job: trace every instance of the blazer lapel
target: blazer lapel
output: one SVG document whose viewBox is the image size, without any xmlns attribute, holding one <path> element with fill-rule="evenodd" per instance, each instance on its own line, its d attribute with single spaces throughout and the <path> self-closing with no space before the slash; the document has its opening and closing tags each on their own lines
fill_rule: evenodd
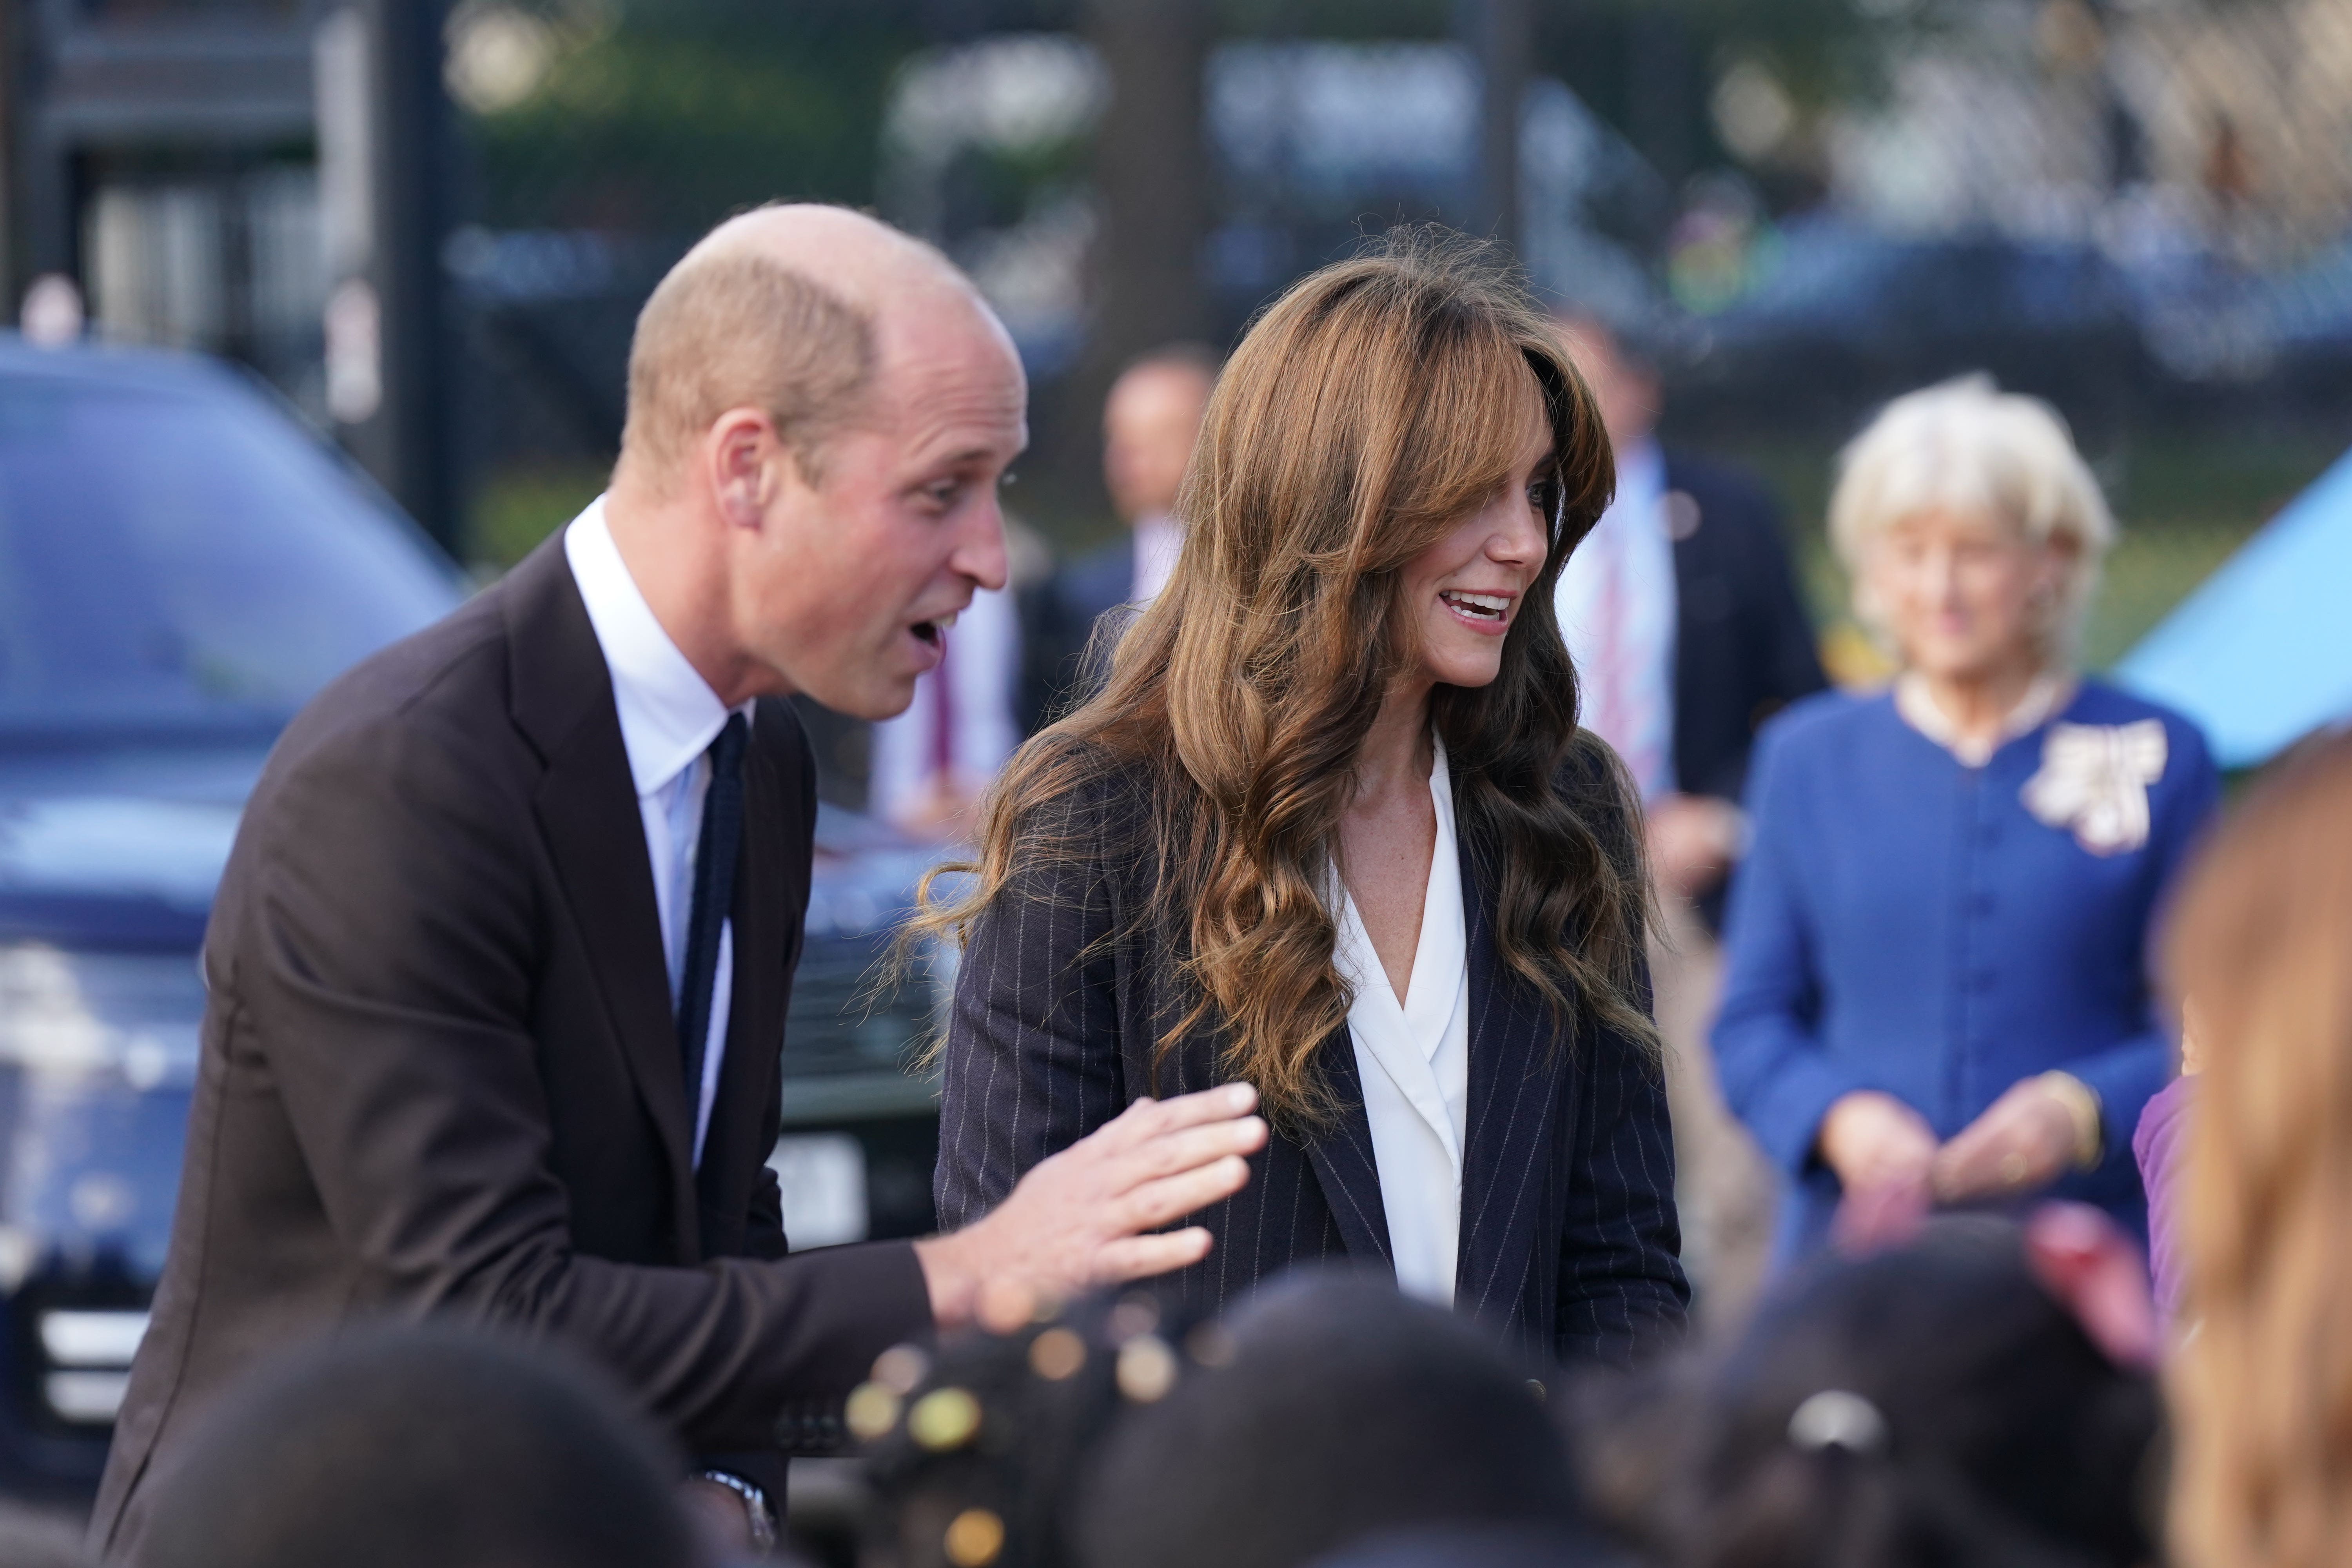
<svg viewBox="0 0 2352 1568">
<path fill-rule="evenodd" d="M 533 799 L 536 816 L 625 1056 L 670 1162 L 682 1245 L 690 1245 L 693 1204 L 691 1126 L 646 842 L 606 667 L 557 533 L 512 571 L 504 584 L 514 720 L 544 758 L 547 768 Z"/>
<path fill-rule="evenodd" d="M 1505 969 L 1495 944 L 1491 879 L 1465 847 L 1463 857 L 1470 1014 L 1468 1089 L 1455 1304 L 1475 1317 L 1507 1318 L 1517 1310 L 1528 1270 L 1536 1262 L 1537 1230 L 1567 1051 L 1540 1000 Z"/>
<path fill-rule="evenodd" d="M 1334 1120 L 1311 1132 L 1304 1142 L 1307 1153 L 1350 1258 L 1366 1260 L 1376 1258 L 1393 1268 L 1384 1207 L 1351 1036 L 1343 1025 L 1324 1041 L 1328 1088 L 1339 1109 Z"/>
</svg>

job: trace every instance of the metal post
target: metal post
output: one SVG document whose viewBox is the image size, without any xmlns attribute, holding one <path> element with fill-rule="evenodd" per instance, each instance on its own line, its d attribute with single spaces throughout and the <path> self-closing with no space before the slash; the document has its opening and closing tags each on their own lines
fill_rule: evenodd
<svg viewBox="0 0 2352 1568">
<path fill-rule="evenodd" d="M 1516 249 L 1520 237 L 1519 175 L 1520 112 L 1533 39 L 1530 0 L 1465 0 L 1461 16 L 1480 75 L 1481 89 L 1475 208 L 1468 227 L 1474 232 L 1488 234 Z"/>
<path fill-rule="evenodd" d="M 451 132 L 443 79 L 445 0 L 360 0 L 321 26 L 318 69 L 323 222 L 331 273 L 328 326 L 329 401 L 348 447 L 416 521 L 454 553 L 462 548 L 447 391 L 452 343 L 442 278 L 441 250 L 446 232 Z"/>
<path fill-rule="evenodd" d="M 1113 97 L 1097 135 L 1097 184 L 1104 221 L 1099 263 L 1100 302 L 1092 346 L 1097 373 L 1112 369 L 1133 354 L 1171 339 L 1199 336 L 1207 325 L 1199 258 L 1208 226 L 1202 128 L 1202 78 L 1211 23 L 1204 0 L 1093 0 L 1086 11 L 1087 33 L 1108 67 Z"/>
</svg>

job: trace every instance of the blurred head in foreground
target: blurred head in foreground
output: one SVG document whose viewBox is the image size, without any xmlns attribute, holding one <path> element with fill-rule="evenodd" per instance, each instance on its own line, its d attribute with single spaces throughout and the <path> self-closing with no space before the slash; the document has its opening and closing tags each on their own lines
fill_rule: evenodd
<svg viewBox="0 0 2352 1568">
<path fill-rule="evenodd" d="M 886 1352 L 847 1405 L 848 1423 L 862 1443 L 872 1501 L 860 1560 L 866 1568 L 1066 1568 L 1076 1561 L 1069 1530 L 1072 1499 L 1086 1487 L 1106 1432 L 1129 1410 L 1158 1401 L 1223 1342 L 1214 1328 L 1193 1331 L 1147 1289 L 1093 1298 L 1041 1317 L 1027 1301 L 982 1300 L 983 1328 L 946 1335 L 934 1352 L 904 1345 Z"/>
<path fill-rule="evenodd" d="M 672 1490 L 682 1466 L 646 1425 L 599 1381 L 568 1363 L 511 1344 L 434 1329 L 366 1331 L 289 1355 L 261 1372 L 210 1411 L 185 1462 L 162 1480 L 141 1568 L 694 1568 L 702 1556 Z"/>
<path fill-rule="evenodd" d="M 1568 1551 L 1579 1518 L 1564 1439 L 1538 1391 L 1470 1327 L 1447 1311 L 1403 1297 L 1386 1282 L 1322 1275 L 1271 1285 L 1227 1321 L 1225 1363 L 1202 1369 L 1154 1405 L 1135 1410 L 1110 1436 L 1077 1520 L 1083 1561 L 1096 1568 L 1294 1568 L 1384 1531 L 1437 1526 L 1515 1526 L 1553 1533 Z"/>
<path fill-rule="evenodd" d="M 1895 398 L 1843 452 L 1828 519 L 1832 541 L 1855 584 L 1855 614 L 1907 668 L 1938 680 L 1979 681 L 2007 672 L 2059 669 L 2070 661 L 2115 526 L 2097 483 L 2056 412 L 2037 399 L 2001 392 L 1986 377 L 1971 375 Z"/>
<path fill-rule="evenodd" d="M 2166 941 L 2167 976 L 2192 1010 L 2203 1067 L 2190 1125 L 2186 1196 L 2189 1264 L 2183 1321 L 2192 1327 L 2174 1368 L 2180 1452 L 2173 1522 L 2179 1560 L 2200 1568 L 2314 1568 L 2352 1560 L 2352 736 L 2336 735 L 2286 763 L 2249 798 L 2208 847 L 2183 895 Z"/>
<path fill-rule="evenodd" d="M 2158 1559 L 2148 1526 L 2161 1405 L 2150 1375 L 2102 1347 L 2105 1340 L 2134 1363 L 2150 1347 L 2105 1296 L 2117 1283 L 2066 1235 L 2037 1247 L 2019 1225 L 1981 1215 L 1934 1221 L 1913 1244 L 1862 1258 L 1834 1258 L 1813 1268 L 1768 1307 L 1720 1363 L 1686 1365 L 1668 1385 L 1628 1385 L 1595 1412 L 1589 1473 L 1602 1508 L 1664 1561 L 1692 1568 L 2136 1568 Z M 2137 1323 L 2152 1323 L 2143 1297 Z"/>
<path fill-rule="evenodd" d="M 1106 400 L 1103 419 L 1105 480 L 1120 518 L 1131 525 L 1172 513 L 1186 468 L 1190 462 L 1217 374 L 1218 356 L 1204 345 L 1176 343 L 1151 351 L 1129 364 L 1115 382 Z"/>
</svg>

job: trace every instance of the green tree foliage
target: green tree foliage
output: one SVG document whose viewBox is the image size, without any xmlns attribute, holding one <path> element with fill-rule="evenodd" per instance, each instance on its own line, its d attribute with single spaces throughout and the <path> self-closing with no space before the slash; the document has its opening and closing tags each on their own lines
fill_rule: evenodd
<svg viewBox="0 0 2352 1568">
<path fill-rule="evenodd" d="M 621 0 L 600 6 L 546 2 L 528 8 L 554 39 L 541 80 L 514 104 L 464 117 L 479 183 L 478 219 L 494 227 L 582 226 L 653 234 L 693 234 L 734 209 L 784 195 L 866 204 L 873 199 L 879 121 L 892 72 L 922 40 L 911 5 L 887 0 Z"/>
</svg>

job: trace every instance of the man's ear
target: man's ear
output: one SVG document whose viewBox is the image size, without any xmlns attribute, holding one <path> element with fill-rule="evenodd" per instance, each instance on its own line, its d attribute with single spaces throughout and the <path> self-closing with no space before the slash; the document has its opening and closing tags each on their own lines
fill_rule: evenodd
<svg viewBox="0 0 2352 1568">
<path fill-rule="evenodd" d="M 766 411 L 747 406 L 727 410 L 711 425 L 703 443 L 702 456 L 707 481 L 720 514 L 730 527 L 758 529 L 778 489 L 786 482 L 785 468 L 793 462 Z"/>
</svg>

